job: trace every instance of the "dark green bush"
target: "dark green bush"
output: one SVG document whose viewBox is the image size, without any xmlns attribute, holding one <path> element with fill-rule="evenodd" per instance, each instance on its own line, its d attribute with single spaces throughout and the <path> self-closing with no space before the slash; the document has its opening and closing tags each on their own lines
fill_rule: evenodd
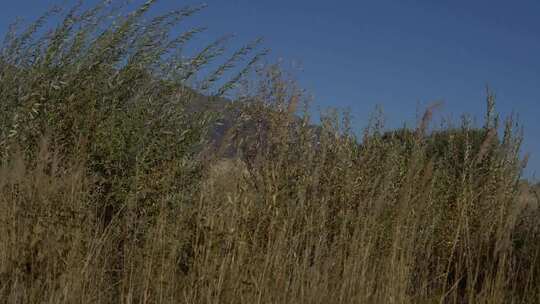
<svg viewBox="0 0 540 304">
<path fill-rule="evenodd" d="M 96 6 L 85 10 L 78 4 L 63 14 L 59 21 L 52 16 L 57 10 L 50 11 L 22 31 L 12 30 L 5 41 L 0 58 L 1 70 L 0 96 L 2 100 L 0 141 L 5 155 L 15 144 L 30 154 L 44 134 L 52 139 L 55 146 L 61 147 L 64 155 L 78 157 L 78 153 L 87 157 L 89 173 L 96 176 L 96 193 L 106 205 L 120 204 L 149 178 L 160 178 L 153 175 L 185 174 L 184 181 L 197 181 L 197 168 L 195 156 L 204 143 L 211 116 L 203 111 L 194 110 L 201 94 L 188 86 L 197 78 L 203 79 L 199 86 L 206 91 L 216 84 L 226 72 L 255 49 L 258 41 L 239 49 L 221 65 L 213 62 L 223 54 L 225 40 L 221 39 L 206 46 L 197 54 L 184 59 L 183 47 L 204 29 L 195 28 L 171 37 L 171 30 L 185 19 L 198 12 L 203 7 L 187 7 L 148 19 L 144 17 L 155 1 L 148 1 L 133 11 L 116 17 L 125 8 L 104 1 Z M 223 95 L 262 54 L 257 54 L 240 74 L 232 76 L 231 80 L 215 90 Z M 42 28 L 45 23 L 58 21 L 58 26 L 44 33 Z M 205 75 L 198 71 L 206 67 L 216 66 L 215 70 Z M 148 200 L 152 195 L 147 193 L 143 200 Z"/>
</svg>

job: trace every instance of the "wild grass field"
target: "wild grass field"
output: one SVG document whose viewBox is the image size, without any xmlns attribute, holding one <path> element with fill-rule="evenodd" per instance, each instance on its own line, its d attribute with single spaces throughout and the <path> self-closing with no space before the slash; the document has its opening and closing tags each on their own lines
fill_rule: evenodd
<svg viewBox="0 0 540 304">
<path fill-rule="evenodd" d="M 354 134 L 348 114 L 331 111 L 323 113 L 320 125 L 311 122 L 308 96 L 276 65 L 259 65 L 265 53 L 257 40 L 227 55 L 223 39 L 212 42 L 195 54 L 184 54 L 185 46 L 203 30 L 198 27 L 173 36 L 172 29 L 203 7 L 187 7 L 149 18 L 153 0 L 127 13 L 119 3 L 105 1 L 92 9 L 77 5 L 63 12 L 52 10 L 29 26 L 11 28 L 0 52 L 0 303 L 540 303 L 540 212 L 537 206 L 540 190 L 521 177 L 527 160 L 521 156 L 522 126 L 512 117 L 502 118 L 496 113 L 494 94 L 486 92 L 486 115 L 478 126 L 470 116 L 435 127 L 431 121 L 433 108 L 428 108 L 415 127 L 388 131 L 377 114 L 361 134 Z"/>
</svg>

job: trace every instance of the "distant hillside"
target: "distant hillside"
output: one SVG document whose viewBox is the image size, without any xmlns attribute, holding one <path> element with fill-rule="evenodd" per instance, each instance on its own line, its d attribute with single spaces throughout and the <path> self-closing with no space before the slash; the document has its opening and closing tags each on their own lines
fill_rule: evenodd
<svg viewBox="0 0 540 304">
<path fill-rule="evenodd" d="M 240 153 L 250 153 L 246 150 L 252 149 L 254 146 L 267 144 L 269 131 L 272 127 L 273 120 L 280 120 L 288 117 L 288 126 L 289 132 L 293 132 L 292 138 L 295 138 L 294 133 L 298 133 L 303 122 L 302 118 L 294 114 L 290 114 L 284 115 L 270 105 L 265 105 L 249 99 L 239 101 L 219 97 L 207 96 L 198 94 L 195 101 L 192 105 L 191 111 L 207 111 L 213 116 L 212 123 L 209 130 L 207 139 L 210 143 L 210 146 L 221 155 L 225 157 L 230 157 L 237 156 L 238 151 L 237 148 L 241 146 L 244 151 Z M 321 131 L 321 126 L 310 123 L 307 127 L 313 138 L 313 143 L 316 143 Z"/>
</svg>

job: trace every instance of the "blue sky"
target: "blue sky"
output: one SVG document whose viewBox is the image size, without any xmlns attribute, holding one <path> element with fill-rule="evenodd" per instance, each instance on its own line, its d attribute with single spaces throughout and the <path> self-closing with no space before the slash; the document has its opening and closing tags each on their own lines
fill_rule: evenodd
<svg viewBox="0 0 540 304">
<path fill-rule="evenodd" d="M 296 73 L 301 85 L 314 95 L 316 106 L 350 107 L 358 128 L 363 127 L 376 105 L 382 105 L 389 127 L 401 126 L 404 121 L 414 122 L 418 104 L 425 105 L 434 101 L 444 101 L 444 106 L 440 111 L 446 116 L 450 115 L 457 120 L 462 113 L 469 113 L 481 120 L 485 104 L 485 87 L 488 83 L 497 95 L 498 109 L 503 115 L 517 112 L 526 129 L 524 151 L 532 154 L 527 175 L 540 171 L 540 95 L 540 1 L 461 0 L 451 1 L 396 1 L 384 0 L 362 1 L 275 0 L 269 1 L 241 0 L 206 0 L 209 7 L 193 20 L 210 28 L 206 36 L 210 39 L 226 33 L 236 34 L 239 43 L 262 36 L 272 52 L 271 58 L 281 58 L 302 67 L 302 72 Z M 63 3 L 57 0 L 3 0 L 0 22 L 1 33 L 16 16 L 31 20 L 52 4 Z M 160 11 L 184 5 L 202 3 L 197 1 L 161 0 L 155 8 Z"/>
</svg>

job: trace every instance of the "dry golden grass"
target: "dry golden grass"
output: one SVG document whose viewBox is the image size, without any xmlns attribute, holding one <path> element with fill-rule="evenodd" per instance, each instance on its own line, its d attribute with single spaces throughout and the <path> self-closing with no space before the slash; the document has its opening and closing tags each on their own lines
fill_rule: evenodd
<svg viewBox="0 0 540 304">
<path fill-rule="evenodd" d="M 10 38 L 0 57 L 0 143 L 0 303 L 540 303 L 540 212 L 520 183 L 524 161 L 520 158 L 521 128 L 512 118 L 502 121 L 494 113 L 494 97 L 488 92 L 487 113 L 484 125 L 476 128 L 466 117 L 459 126 L 430 130 L 430 108 L 416 129 L 385 133 L 381 118 L 376 115 L 360 140 L 352 133 L 349 116 L 328 111 L 319 126 L 310 125 L 309 111 L 302 93 L 276 66 L 264 69 L 237 99 L 245 103 L 235 124 L 227 133 L 226 149 L 204 149 L 204 137 L 213 116 L 186 110 L 202 97 L 186 87 L 184 76 L 160 68 L 188 63 L 158 56 L 163 49 L 160 40 L 169 19 L 194 13 L 192 9 L 155 20 L 145 33 L 138 18 L 152 5 L 152 0 L 114 27 L 106 27 L 102 35 L 91 36 L 102 10 L 90 11 L 86 19 L 71 16 L 65 20 L 84 26 L 78 30 L 61 24 L 50 40 L 32 40 L 23 33 Z M 197 55 L 183 74 L 197 73 L 204 61 L 216 57 L 215 45 Z M 226 91 L 240 80 L 234 77 L 216 92 Z M 219 70 L 202 85 L 204 89 L 224 72 Z M 226 60 L 225 69 L 251 46 Z M 138 44 L 128 38 L 136 34 L 149 44 Z M 237 151 L 234 157 L 223 158 L 222 151 Z"/>
<path fill-rule="evenodd" d="M 248 160 L 228 159 L 209 162 L 196 191 L 178 192 L 169 186 L 181 182 L 182 175 L 169 175 L 175 169 L 166 166 L 138 177 L 144 182 L 127 194 L 112 216 L 104 222 L 95 193 L 95 176 L 85 167 L 86 159 L 81 153 L 75 158 L 68 157 L 44 138 L 31 158 L 25 158 L 20 152 L 6 158 L 0 172 L 1 212 L 0 230 L 1 298 L 9 303 L 178 303 L 482 303 L 537 302 L 539 298 L 537 279 L 538 230 L 537 209 L 529 208 L 517 184 L 520 169 L 505 152 L 510 147 L 494 146 L 494 154 L 486 153 L 484 141 L 476 148 L 467 144 L 464 148 L 471 153 L 485 153 L 485 159 L 479 164 L 476 157 L 464 155 L 465 166 L 457 173 L 447 165 L 456 152 L 437 158 L 426 158 L 427 140 L 413 139 L 413 150 L 406 149 L 401 139 L 397 141 L 374 139 L 361 145 L 328 122 L 322 130 L 298 126 L 291 128 L 286 119 L 275 119 L 265 133 L 266 145 Z M 319 132 L 320 144 L 315 148 L 310 132 Z"/>
</svg>

